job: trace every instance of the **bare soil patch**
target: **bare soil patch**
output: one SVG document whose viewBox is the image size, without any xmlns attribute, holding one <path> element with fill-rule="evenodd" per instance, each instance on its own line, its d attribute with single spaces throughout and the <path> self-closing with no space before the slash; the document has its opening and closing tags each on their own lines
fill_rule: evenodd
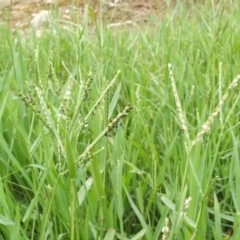
<svg viewBox="0 0 240 240">
<path fill-rule="evenodd" d="M 130 22 L 147 21 L 150 14 L 154 13 L 160 16 L 166 11 L 167 5 L 165 0 L 146 0 L 132 1 L 128 0 L 122 1 L 112 0 L 106 1 L 100 6 L 100 1 L 92 0 L 87 1 L 79 0 L 9 0 L 0 0 L 0 18 L 1 22 L 7 22 L 11 27 L 16 28 L 14 27 L 25 28 L 31 26 L 32 20 L 40 13 L 44 11 L 56 10 L 61 18 L 65 20 L 76 21 L 81 22 L 81 20 L 86 4 L 89 5 L 92 11 L 97 18 L 100 14 L 106 21 L 113 23 L 126 22 Z"/>
<path fill-rule="evenodd" d="M 7 22 L 11 28 L 18 28 L 22 29 L 30 27 L 30 26 L 37 27 L 38 22 L 43 22 L 47 20 L 50 11 L 54 10 L 59 15 L 61 19 L 68 21 L 74 21 L 81 23 L 84 13 L 85 6 L 88 5 L 90 10 L 91 20 L 100 16 L 113 26 L 118 26 L 124 24 L 129 24 L 134 25 L 141 21 L 149 21 L 149 16 L 153 14 L 158 17 L 161 18 L 166 15 L 167 9 L 174 7 L 177 1 L 173 0 L 171 2 L 171 6 L 167 5 L 168 0 L 138 0 L 134 1 L 130 0 L 105 0 L 100 7 L 100 0 L 0 0 L 0 22 Z M 202 0 L 197 1 L 185 0 L 181 1 L 190 9 L 194 4 L 194 8 L 210 1 Z M 214 4 L 218 4 L 218 0 L 214 0 Z"/>
</svg>

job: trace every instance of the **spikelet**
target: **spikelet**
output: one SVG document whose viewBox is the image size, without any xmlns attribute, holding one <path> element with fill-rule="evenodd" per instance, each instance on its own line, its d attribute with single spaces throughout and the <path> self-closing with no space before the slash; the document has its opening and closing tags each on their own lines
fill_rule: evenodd
<svg viewBox="0 0 240 240">
<path fill-rule="evenodd" d="M 74 124 L 75 124 L 78 117 L 80 113 L 82 108 L 83 102 L 88 100 L 91 91 L 91 87 L 93 80 L 92 76 L 91 78 L 91 73 L 89 73 L 89 75 L 85 85 L 83 89 L 81 85 L 80 88 L 79 95 L 75 108 L 69 128 L 70 136 L 72 136 L 73 132 L 72 132 Z M 86 121 L 84 125 L 82 122 L 83 126 L 83 128 L 86 124 Z"/>
<path fill-rule="evenodd" d="M 189 145 L 190 141 L 189 132 L 187 126 L 187 122 L 185 117 L 184 114 L 179 97 L 177 89 L 173 75 L 172 68 L 172 66 L 169 62 L 168 66 L 170 77 L 170 79 L 172 87 L 175 100 L 176 106 L 177 106 L 178 118 L 181 124 L 181 127 L 184 132 L 185 136 L 186 136 L 187 144 L 187 153 L 189 150 Z"/>
<path fill-rule="evenodd" d="M 98 151 L 93 154 L 91 152 L 92 148 L 98 143 L 100 139 L 104 137 L 104 136 L 115 128 L 121 119 L 125 118 L 128 115 L 132 108 L 130 105 L 127 105 L 122 112 L 119 113 L 108 125 L 88 146 L 83 153 L 79 156 L 77 161 L 75 161 L 75 166 L 78 167 L 80 166 L 87 161 L 91 159 L 92 159 L 92 157 L 102 150 L 102 149 Z M 68 170 L 66 170 L 61 172 L 61 175 L 65 175 L 68 174 Z"/>
<path fill-rule="evenodd" d="M 189 154 L 189 153 L 191 149 L 189 132 L 187 126 L 187 122 L 184 115 L 180 101 L 178 94 L 178 93 L 173 75 L 172 68 L 171 64 L 169 63 L 168 65 L 170 77 L 170 79 L 172 87 L 176 105 L 177 106 L 178 118 L 181 124 L 182 130 L 183 130 L 186 137 L 185 146 L 186 151 L 188 155 L 188 161 L 196 182 L 199 188 L 199 191 L 203 194 L 201 185 L 196 171 L 192 160 L 190 155 Z"/>
<path fill-rule="evenodd" d="M 162 239 L 163 240 L 167 240 L 169 233 L 169 220 L 167 217 L 165 220 L 165 224 L 163 228 L 162 229 L 162 234 L 163 232 Z"/>
<path fill-rule="evenodd" d="M 191 148 L 198 142 L 202 139 L 203 135 L 209 131 L 212 124 L 217 116 L 220 112 L 225 101 L 228 97 L 231 90 L 235 88 L 238 84 L 238 80 L 240 79 L 240 75 L 237 75 L 229 86 L 226 92 L 220 100 L 217 106 L 213 112 L 209 117 L 206 122 L 202 125 L 202 130 L 197 134 L 195 138 L 191 143 Z"/>
<path fill-rule="evenodd" d="M 99 105 L 102 101 L 110 89 L 114 84 L 116 82 L 117 78 L 120 73 L 120 70 L 119 70 L 116 75 L 112 80 L 106 87 L 102 92 L 101 96 L 98 99 L 93 106 L 88 112 L 88 113 L 83 120 L 75 132 L 75 134 L 76 134 L 82 130 L 83 128 L 87 123 L 89 118 L 95 111 L 98 107 Z"/>
</svg>

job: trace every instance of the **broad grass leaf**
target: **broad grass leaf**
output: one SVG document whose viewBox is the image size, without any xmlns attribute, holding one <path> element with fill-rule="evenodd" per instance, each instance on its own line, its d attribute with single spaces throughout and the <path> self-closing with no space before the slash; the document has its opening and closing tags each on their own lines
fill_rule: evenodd
<svg viewBox="0 0 240 240">
<path fill-rule="evenodd" d="M 185 216 L 184 219 L 188 225 L 195 229 L 196 229 L 196 223 L 191 219 L 187 216 Z"/>
<path fill-rule="evenodd" d="M 147 230 L 145 229 L 143 229 L 139 231 L 136 235 L 131 238 L 131 240 L 137 240 L 143 237 L 145 234 Z"/>
<path fill-rule="evenodd" d="M 109 106 L 108 115 L 108 119 L 110 119 L 113 113 L 115 107 L 119 98 L 119 96 L 121 88 L 121 83 L 120 83 L 117 88 L 115 92 L 113 97 Z"/>
<path fill-rule="evenodd" d="M 1 214 L 0 215 L 0 224 L 3 225 L 7 226 L 10 225 L 14 225 L 14 222 Z"/>
<path fill-rule="evenodd" d="M 239 214 L 236 214 L 234 221 L 233 235 L 232 235 L 231 239 L 240 239 L 240 229 L 239 227 L 240 223 Z"/>
<path fill-rule="evenodd" d="M 92 168 L 93 174 L 94 184 L 96 188 L 95 188 L 97 192 L 99 197 L 104 198 L 105 198 L 105 185 L 103 184 L 101 172 L 98 159 L 95 157 L 92 162 Z"/>
<path fill-rule="evenodd" d="M 136 193 L 137 199 L 136 197 L 138 204 L 138 205 L 140 209 L 141 212 L 145 211 L 144 210 L 144 205 L 143 201 L 144 201 L 142 189 L 143 188 L 140 187 L 136 188 Z"/>
<path fill-rule="evenodd" d="M 2 208 L 9 212 L 10 211 L 8 199 L 7 201 L 7 195 L 5 193 L 4 186 L 1 174 L 0 176 L 0 197 L 1 195 L 0 199 L 0 203 Z"/>
<path fill-rule="evenodd" d="M 35 150 L 36 150 L 40 143 L 42 139 L 41 135 L 39 135 L 35 140 L 30 147 L 30 152 L 32 155 Z"/>
<path fill-rule="evenodd" d="M 57 240 L 66 239 L 66 237 L 67 233 L 61 233 L 63 234 L 59 234 Z"/>
<path fill-rule="evenodd" d="M 41 178 L 41 181 L 39 183 L 38 188 L 33 199 L 31 201 L 27 209 L 27 211 L 26 211 L 22 221 L 24 222 L 28 220 L 31 216 L 32 213 L 38 202 L 39 194 L 43 184 L 47 175 L 47 171 L 46 171 Z"/>
<path fill-rule="evenodd" d="M 115 231 L 115 230 L 111 228 L 110 230 L 109 228 L 104 238 L 104 240 L 113 240 L 114 239 Z"/>
<path fill-rule="evenodd" d="M 6 102 L 8 98 L 8 93 L 6 93 L 6 95 L 4 99 L 1 103 L 0 114 L 0 119 L 2 119 L 2 116 Z"/>
<path fill-rule="evenodd" d="M 93 236 L 95 240 L 97 239 L 97 231 L 91 221 L 90 220 L 89 225 L 90 229 Z"/>
<path fill-rule="evenodd" d="M 52 231 L 53 226 L 53 222 L 51 221 L 52 222 L 48 222 L 46 231 L 44 235 L 44 239 L 47 240 L 48 240 Z"/>
<path fill-rule="evenodd" d="M 81 205 L 85 198 L 89 189 L 91 188 L 93 182 L 93 178 L 88 178 L 86 182 L 85 181 L 85 185 L 81 186 L 81 187 L 77 194 L 78 196 L 78 201 L 79 205 Z"/>
<path fill-rule="evenodd" d="M 66 135 L 66 149 L 68 165 L 69 175 L 70 179 L 74 179 L 76 177 L 76 173 L 75 162 L 74 164 L 75 160 L 75 157 L 73 151 L 73 146 L 74 146 L 76 145 L 72 142 L 70 140 L 68 135 Z"/>
<path fill-rule="evenodd" d="M 26 167 L 28 167 L 37 168 L 43 171 L 46 171 L 47 169 L 47 168 L 41 165 L 37 164 L 31 164 Z"/>
<path fill-rule="evenodd" d="M 10 149 L 9 148 L 8 144 L 2 136 L 0 134 L 0 144 L 1 150 L 4 150 L 8 156 L 12 163 L 15 167 L 15 168 L 19 170 L 25 179 L 28 181 L 29 185 L 31 185 L 31 180 L 24 168 L 23 168 L 18 160 L 14 155 Z"/>
<path fill-rule="evenodd" d="M 143 216 L 138 209 L 131 197 L 130 194 L 129 194 L 127 189 L 123 183 L 123 187 L 127 196 L 129 202 L 132 208 L 139 220 L 143 228 L 147 230 L 145 231 L 149 230 L 149 228 L 146 222 L 145 221 Z"/>
<path fill-rule="evenodd" d="M 220 213 L 221 220 L 222 219 L 230 222 L 234 222 L 234 217 L 223 213 Z M 215 214 L 214 210 L 210 208 L 208 208 L 208 213 L 211 213 L 213 216 Z"/>
<path fill-rule="evenodd" d="M 215 224 L 215 238 L 219 238 L 219 240 L 222 236 L 221 220 L 220 213 L 220 207 L 215 191 L 214 194 L 214 214 L 215 222 L 214 220 Z"/>
<path fill-rule="evenodd" d="M 20 228 L 20 218 L 19 205 L 16 206 L 16 210 L 15 214 L 16 212 L 15 221 L 15 225 L 13 229 L 13 231 L 11 236 L 11 240 L 20 239 L 21 239 Z"/>
<path fill-rule="evenodd" d="M 164 202 L 166 206 L 173 211 L 175 211 L 176 207 L 174 203 L 169 199 L 165 196 L 162 196 L 161 199 L 163 202 L 163 204 Z"/>
<path fill-rule="evenodd" d="M 37 199 L 38 199 L 36 195 L 35 198 L 31 200 L 30 205 L 29 205 L 25 214 L 22 221 L 24 222 L 28 219 L 29 219 L 32 213 L 34 208 L 37 204 Z"/>
</svg>

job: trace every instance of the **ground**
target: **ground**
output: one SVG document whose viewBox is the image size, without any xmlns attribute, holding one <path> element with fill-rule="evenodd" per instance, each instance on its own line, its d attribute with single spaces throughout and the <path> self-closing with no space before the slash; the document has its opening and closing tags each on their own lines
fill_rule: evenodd
<svg viewBox="0 0 240 240">
<path fill-rule="evenodd" d="M 71 20 L 71 11 L 75 11 L 80 10 L 80 15 L 83 11 L 85 4 L 89 4 L 94 11 L 98 14 L 99 12 L 99 1 L 95 1 L 91 0 L 90 1 L 56 0 L 21 0 L 23 1 L 13 0 L 11 4 L 11 0 L 0 0 L 0 19 L 6 21 L 6 20 L 13 26 L 23 28 L 30 25 L 32 20 L 39 12 L 43 10 L 58 9 L 61 17 L 66 20 Z M 133 21 L 146 20 L 148 17 L 148 15 L 157 9 L 157 5 L 156 1 L 151 0 L 147 1 L 138 1 L 134 3 L 130 3 L 133 1 L 121 1 L 110 2 L 110 0 L 105 2 L 102 6 L 103 11 L 105 16 L 113 22 L 122 21 Z M 158 0 L 159 10 L 160 8 L 164 11 L 166 4 L 165 0 L 162 0 L 160 3 Z"/>
<path fill-rule="evenodd" d="M 23 29 L 35 24 L 36 26 L 38 21 L 44 21 L 44 20 L 49 12 L 47 11 L 54 9 L 58 12 L 61 19 L 69 21 L 70 20 L 77 20 L 81 22 L 85 6 L 89 5 L 97 17 L 100 14 L 105 19 L 109 21 L 112 26 L 118 26 L 124 24 L 129 24 L 134 25 L 140 21 L 148 21 L 150 14 L 154 14 L 160 18 L 165 15 L 167 9 L 174 7 L 178 1 L 176 0 L 140 0 L 136 1 L 126 0 L 107 0 L 103 1 L 97 0 L 0 0 L 0 22 L 5 22 L 9 23 L 11 27 Z M 197 4 L 205 3 L 205 0 L 192 1 L 190 0 L 181 0 L 181 3 L 185 3 L 187 7 L 197 6 Z M 217 4 L 218 0 L 215 0 L 213 4 Z M 102 7 L 99 6 L 102 1 Z"/>
<path fill-rule="evenodd" d="M 51 9 L 57 9 L 61 18 L 65 20 L 73 20 L 73 15 L 70 13 L 75 12 L 75 18 L 77 13 L 79 14 L 80 20 L 85 7 L 87 3 L 91 8 L 96 14 L 96 15 L 100 14 L 100 9 L 102 9 L 102 13 L 103 17 L 111 22 L 113 26 L 120 24 L 134 24 L 140 21 L 147 21 L 151 12 L 161 17 L 166 11 L 168 5 L 166 0 L 141 0 L 137 1 L 125 0 L 109 0 L 103 1 L 102 8 L 99 7 L 100 1 L 94 0 L 25 0 L 0 0 L 0 20 L 9 23 L 12 27 L 25 28 L 31 25 L 31 21 L 38 16 L 41 11 L 47 11 Z M 175 1 L 171 1 L 171 5 L 174 5 Z"/>
</svg>

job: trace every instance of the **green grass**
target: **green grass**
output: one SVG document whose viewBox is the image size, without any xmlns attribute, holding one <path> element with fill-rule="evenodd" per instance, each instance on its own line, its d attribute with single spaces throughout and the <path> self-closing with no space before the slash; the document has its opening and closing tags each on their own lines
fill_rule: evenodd
<svg viewBox="0 0 240 240">
<path fill-rule="evenodd" d="M 239 118 L 239 89 L 237 76 L 240 72 L 240 44 L 239 7 L 235 4 L 210 6 L 187 9 L 180 3 L 161 20 L 153 18 L 151 22 L 138 27 L 110 29 L 99 24 L 93 29 L 87 26 L 88 16 L 85 12 L 84 27 L 68 23 L 64 29 L 57 20 L 50 24 L 38 40 L 33 30 L 21 36 L 1 25 L 0 52 L 0 215 L 0 239 L 7 239 L 133 239 L 240 239 L 240 209 Z"/>
</svg>

